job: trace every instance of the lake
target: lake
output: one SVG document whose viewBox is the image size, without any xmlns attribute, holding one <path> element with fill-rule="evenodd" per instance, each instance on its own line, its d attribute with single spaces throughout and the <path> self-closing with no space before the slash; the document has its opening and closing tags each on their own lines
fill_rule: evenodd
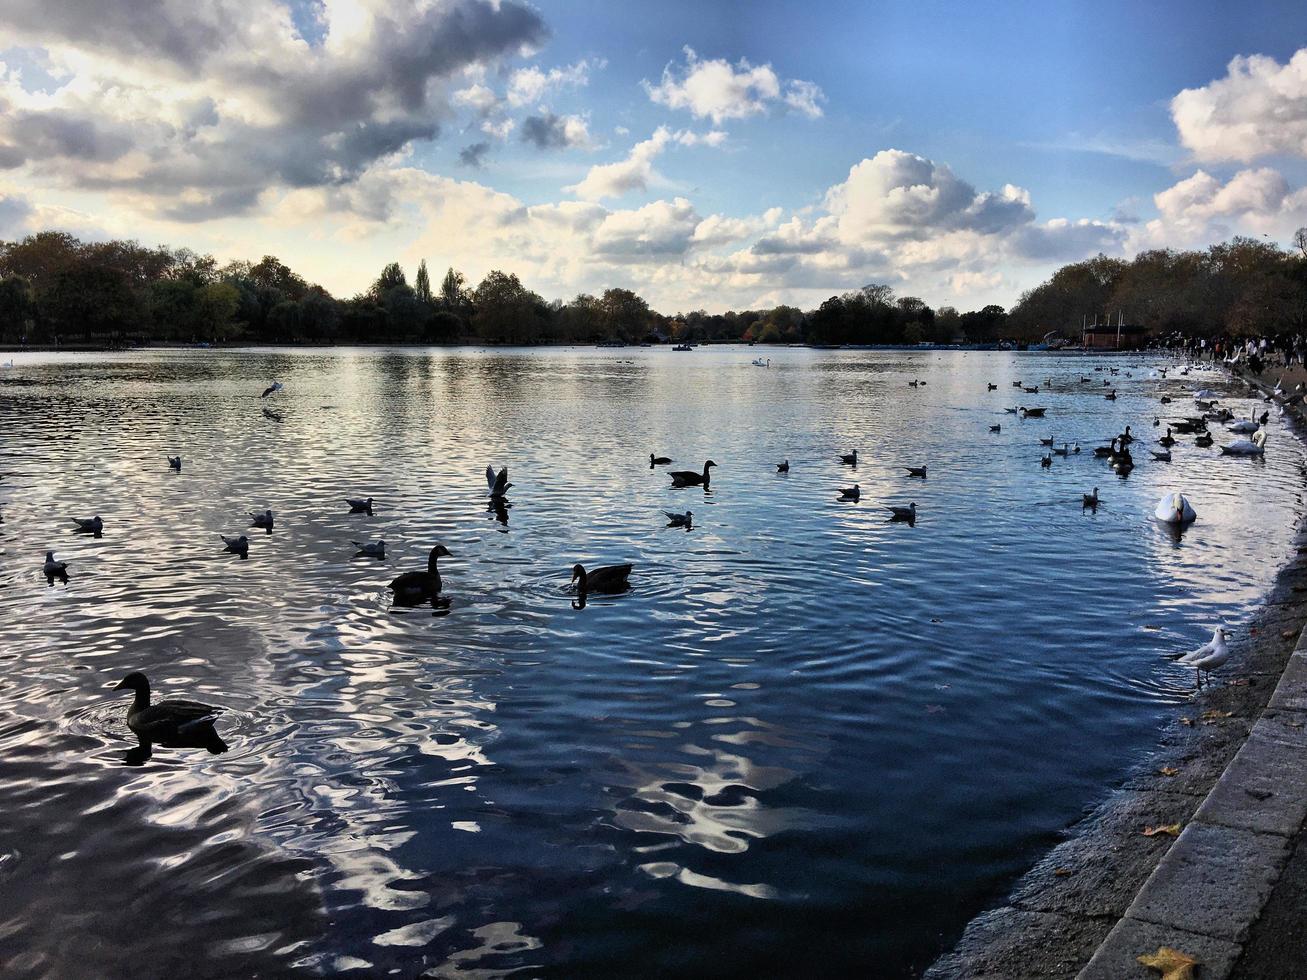
<svg viewBox="0 0 1307 980">
<path fill-rule="evenodd" d="M 1216 373 L 1149 377 L 1167 359 L 974 352 L 823 351 L 734 347 L 681 353 L 658 349 L 140 351 L 108 354 L 16 354 L 0 384 L 0 888 L 0 954 L 12 976 L 288 973 L 418 976 L 915 975 L 1150 748 L 1193 688 L 1193 674 L 1162 656 L 1204 643 L 1216 622 L 1246 622 L 1290 553 L 1301 511 L 1303 448 L 1273 411 L 1265 460 L 1225 458 L 1181 435 L 1171 464 L 1151 462 L 1152 420 L 1191 413 L 1193 388 L 1233 389 Z M 128 765 L 127 697 L 111 688 L 130 670 L 145 670 L 157 693 L 218 704 L 227 754 L 159 747 L 144 765 Z M 394 608 L 386 584 L 401 571 L 421 569 L 438 541 L 447 607 Z M 629 593 L 573 602 L 570 568 L 634 561 Z M 1156 500 L 1173 487 L 1189 493 L 1199 520 L 1178 539 L 1150 519 Z M 1137 468 L 1122 480 L 1090 451 L 1131 424 Z M 486 464 L 510 467 L 509 508 L 487 506 Z M 714 459 L 710 488 L 671 489 L 667 469 L 698 470 Z M 46 549 L 69 562 L 69 581 L 48 584 L 40 566 Z M 1084 448 L 1041 468 L 1043 436 Z M 248 560 L 224 552 L 219 535 L 250 534 Z M 103 516 L 103 537 L 77 535 L 69 518 Z M 386 560 L 358 557 L 350 542 L 382 539 Z M 888 521 L 887 505 L 917 504 L 916 525 Z M 694 512 L 692 530 L 666 528 L 663 510 Z M 272 533 L 248 528 L 248 511 L 275 511 Z M 344 497 L 375 497 L 374 514 L 350 514 Z M 1048 407 L 1042 421 L 1003 413 L 1018 404 Z M 1081 495 L 1098 486 L 1103 506 L 1082 511 Z M 1265 406 L 1231 396 L 1238 415 Z M 857 481 L 859 503 L 836 499 Z M 651 470 L 649 452 L 676 460 Z M 857 448 L 856 471 L 837 458 Z"/>
</svg>

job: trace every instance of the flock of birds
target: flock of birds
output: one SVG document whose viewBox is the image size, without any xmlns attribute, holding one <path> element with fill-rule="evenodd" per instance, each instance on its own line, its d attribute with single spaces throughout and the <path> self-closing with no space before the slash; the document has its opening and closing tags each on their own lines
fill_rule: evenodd
<svg viewBox="0 0 1307 980">
<path fill-rule="evenodd" d="M 115 688 L 135 692 L 126 723 L 141 743 L 137 756 L 148 758 L 152 744 L 174 747 L 202 747 L 215 754 L 228 750 L 213 726 L 221 708 L 187 700 L 173 699 L 152 703 L 149 681 L 142 672 L 132 672 Z M 1230 411 L 1217 405 L 1217 393 L 1203 388 L 1192 395 L 1199 413 L 1170 422 L 1158 443 L 1163 449 L 1149 451 L 1156 462 L 1171 462 L 1177 434 L 1193 436 L 1196 448 L 1213 446 L 1209 423 L 1223 423 L 1240 438 L 1220 448 L 1223 455 L 1260 457 L 1265 451 L 1268 410 L 1248 419 L 1236 419 Z M 443 583 L 438 565 L 440 558 L 454 556 L 439 542 L 429 552 L 426 570 L 406 571 L 388 583 L 396 605 L 442 604 Z M 591 568 L 578 563 L 572 566 L 570 587 L 576 590 L 575 606 L 583 609 L 588 593 L 617 595 L 630 589 L 631 563 Z M 1199 689 L 1204 675 L 1224 665 L 1230 657 L 1226 628 L 1217 626 L 1209 643 L 1175 659 L 1194 670 Z M 1137 441 L 1128 424 L 1122 433 L 1092 451 L 1120 476 L 1127 476 L 1135 465 L 1130 446 Z M 1182 528 L 1197 519 L 1195 510 L 1183 492 L 1171 491 L 1158 502 L 1153 516 L 1163 523 Z M 506 509 L 508 491 L 513 487 L 506 468 L 487 467 L 485 475 L 491 507 Z M 710 487 L 714 460 L 708 459 L 701 470 L 667 471 L 673 488 Z M 1054 456 L 1065 457 L 1081 453 L 1080 443 L 1063 442 L 1059 449 L 1052 435 L 1038 440 L 1049 451 L 1040 458 L 1041 467 L 1051 467 Z M 67 563 L 56 559 L 53 551 L 47 551 L 43 571 L 51 584 L 56 577 L 67 583 Z M 99 515 L 73 520 L 77 533 L 101 537 L 105 525 Z M 918 505 L 888 505 L 889 520 L 915 525 Z M 226 551 L 246 559 L 249 549 L 249 536 L 221 536 Z M 272 509 L 250 513 L 250 526 L 271 534 L 276 521 Z M 353 542 L 360 556 L 385 559 L 385 541 Z M 669 527 L 692 529 L 693 512 L 664 511 Z M 1023 419 L 1045 417 L 1046 408 L 1019 405 L 1004 410 Z M 373 514 L 374 498 L 344 498 L 351 512 Z M 838 500 L 857 503 L 861 497 L 860 485 L 838 488 Z M 1096 509 L 1102 501 L 1097 487 L 1082 496 L 1082 508 Z M 1290 404 L 1302 401 L 1301 389 L 1289 397 L 1278 383 L 1272 396 Z M 859 452 L 837 453 L 838 462 L 856 470 Z M 909 478 L 927 479 L 928 466 L 902 466 Z M 671 464 L 672 458 L 649 453 L 650 469 Z M 169 469 L 181 472 L 183 459 L 180 455 L 167 457 Z M 264 399 L 284 389 L 276 381 L 259 396 Z M 777 474 L 788 474 L 791 464 L 788 458 L 776 464 Z M 1116 389 L 1105 378 L 1106 398 L 1115 401 Z M 1025 393 L 1037 394 L 1041 388 L 1012 382 Z M 922 387 L 928 382 L 912 380 L 908 387 Z M 1118 367 L 1094 369 L 1116 375 Z M 1081 375 L 1079 384 L 1091 384 L 1093 379 Z M 992 424 L 989 431 L 1001 433 L 1001 424 Z M 997 384 L 987 383 L 987 391 L 997 391 Z M 1163 395 L 1160 402 L 1170 404 L 1173 398 Z"/>
</svg>

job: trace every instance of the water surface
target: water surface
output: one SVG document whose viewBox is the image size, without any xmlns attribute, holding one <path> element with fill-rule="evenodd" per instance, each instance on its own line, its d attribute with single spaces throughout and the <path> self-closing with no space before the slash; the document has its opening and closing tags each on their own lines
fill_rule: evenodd
<svg viewBox="0 0 1307 980">
<path fill-rule="evenodd" d="M 1246 621 L 1290 552 L 1300 512 L 1302 448 L 1273 412 L 1266 460 L 1225 459 L 1183 437 L 1170 466 L 1146 459 L 1123 481 L 1089 451 L 1128 424 L 1148 442 L 1158 412 L 1184 413 L 1194 386 L 1230 387 L 1214 375 L 1149 377 L 1166 360 L 962 352 L 772 351 L 769 370 L 737 350 L 286 350 L 20 355 L 0 379 L 0 645 L 0 953 L 16 976 L 164 974 L 298 971 L 365 976 L 638 975 L 914 975 L 1154 742 L 1193 678 L 1161 654 L 1198 645 L 1216 621 Z M 133 767 L 118 679 L 144 669 L 158 692 L 220 704 L 228 754 L 165 748 Z M 437 541 L 454 553 L 442 563 L 448 608 L 393 609 L 385 586 L 399 571 L 420 569 Z M 632 592 L 574 607 L 568 573 L 573 563 L 636 562 Z M 1149 520 L 1156 499 L 1174 487 L 1188 491 L 1201 519 L 1179 540 Z M 711 489 L 673 490 L 653 451 L 690 470 L 715 460 Z M 485 464 L 508 465 L 514 486 L 506 514 L 486 506 Z M 70 563 L 70 581 L 48 584 L 39 567 L 48 548 Z M 1040 437 L 1085 449 L 1042 469 Z M 218 533 L 251 535 L 248 560 L 223 553 Z M 349 541 L 386 539 L 386 561 L 357 557 Z M 69 517 L 104 518 L 102 538 L 75 535 Z M 665 529 L 662 510 L 694 511 L 693 531 Z M 888 522 L 887 504 L 918 505 L 916 526 Z M 272 534 L 246 528 L 249 510 L 275 510 Z M 1047 419 L 1020 421 L 1003 407 L 1046 405 Z M 371 496 L 374 515 L 350 514 L 342 498 Z M 1098 485 L 1105 504 L 1082 512 L 1080 496 Z M 841 504 L 835 489 L 858 482 L 862 501 Z M 926 463 L 930 478 L 912 481 L 899 467 Z M 1264 406 L 1238 396 L 1227 403 L 1242 414 Z M 263 401 L 257 395 L 274 378 L 286 389 Z M 856 472 L 836 459 L 857 447 Z"/>
</svg>

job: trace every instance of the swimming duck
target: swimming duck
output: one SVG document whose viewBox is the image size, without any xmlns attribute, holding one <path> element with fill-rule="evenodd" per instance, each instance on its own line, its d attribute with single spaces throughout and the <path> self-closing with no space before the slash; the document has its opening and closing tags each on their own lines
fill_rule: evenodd
<svg viewBox="0 0 1307 980">
<path fill-rule="evenodd" d="M 1012 383 L 1012 387 L 1017 388 L 1023 388 L 1023 383 L 1019 380 L 1014 380 Z"/>
<path fill-rule="evenodd" d="M 925 479 L 927 476 L 927 466 L 916 467 L 907 466 L 905 468 L 909 477 L 920 478 Z"/>
<path fill-rule="evenodd" d="M 48 576 L 53 576 L 65 573 L 67 568 L 67 563 L 62 561 L 55 561 L 53 551 L 47 551 L 43 567 L 44 573 Z"/>
<path fill-rule="evenodd" d="M 1211 641 L 1199 648 L 1178 658 L 1180 663 L 1195 670 L 1197 686 L 1201 688 L 1203 671 L 1208 671 L 1210 680 L 1210 671 L 1226 664 L 1231 654 L 1227 643 L 1225 630 L 1219 626 L 1214 629 Z"/>
<path fill-rule="evenodd" d="M 841 500 L 851 500 L 857 502 L 860 498 L 860 486 L 857 484 L 850 488 L 840 488 L 839 491 Z"/>
<path fill-rule="evenodd" d="M 790 465 L 787 458 L 781 464 L 776 464 L 778 473 L 789 473 Z"/>
<path fill-rule="evenodd" d="M 572 568 L 572 581 L 579 596 L 583 596 L 591 592 L 610 594 L 616 594 L 626 591 L 629 587 L 629 576 L 633 568 L 632 564 L 601 567 L 588 571 L 579 562 Z"/>
<path fill-rule="evenodd" d="M 913 501 L 908 507 L 892 506 L 888 508 L 891 514 L 891 520 L 896 521 L 902 521 L 915 522 L 916 514 L 916 505 Z"/>
<path fill-rule="evenodd" d="M 1182 493 L 1172 492 L 1162 497 L 1155 509 L 1154 515 L 1157 520 L 1167 524 L 1180 526 L 1190 523 L 1196 519 L 1196 513 L 1187 499 Z"/>
<path fill-rule="evenodd" d="M 103 522 L 98 515 L 90 519 L 72 519 L 72 523 L 77 526 L 78 533 L 89 533 L 97 535 L 101 534 L 103 526 Z"/>
<path fill-rule="evenodd" d="M 350 508 L 351 513 L 357 513 L 361 512 L 366 513 L 371 516 L 373 512 L 373 498 L 369 497 L 365 499 L 345 498 L 345 501 Z"/>
<path fill-rule="evenodd" d="M 1098 488 L 1094 487 L 1092 494 L 1082 494 L 1082 509 L 1087 508 L 1096 509 L 1100 501 Z"/>
<path fill-rule="evenodd" d="M 182 463 L 180 455 L 176 456 L 168 456 L 169 469 L 180 472 L 182 467 Z"/>
<path fill-rule="evenodd" d="M 668 519 L 667 527 L 683 527 L 688 530 L 692 528 L 692 511 L 687 511 L 683 514 L 665 511 L 663 512 Z"/>
<path fill-rule="evenodd" d="M 234 538 L 230 538 L 220 534 L 225 546 L 226 551 L 240 555 L 242 557 L 246 557 L 248 552 L 248 538 L 244 535 Z"/>
<path fill-rule="evenodd" d="M 395 601 L 402 604 L 413 604 L 436 597 L 442 590 L 442 581 L 437 565 L 438 558 L 444 556 L 452 557 L 452 553 L 442 544 L 438 544 L 429 552 L 428 565 L 426 572 L 407 572 L 395 578 L 388 587 L 394 594 Z"/>
<path fill-rule="evenodd" d="M 1117 395 L 1115 390 L 1112 390 L 1104 396 L 1105 399 L 1114 401 L 1117 400 Z"/>
<path fill-rule="evenodd" d="M 669 464 L 672 462 L 671 458 L 663 456 L 656 456 L 651 452 L 649 456 L 650 464 L 650 469 L 657 465 L 664 465 Z"/>
<path fill-rule="evenodd" d="M 357 541 L 350 541 L 358 550 L 359 554 L 370 557 L 385 558 L 385 544 L 384 540 L 379 540 L 374 543 L 361 543 Z"/>
<path fill-rule="evenodd" d="M 221 754 L 229 749 L 214 729 L 214 720 L 223 709 L 193 701 L 170 699 L 151 705 L 149 681 L 142 672 L 131 672 L 113 690 L 129 689 L 135 692 L 134 700 L 127 713 L 127 725 L 143 744 L 157 742 L 166 746 L 183 747 L 205 747 L 212 754 Z"/>
<path fill-rule="evenodd" d="M 1195 438 L 1195 445 L 1204 448 L 1211 447 L 1214 443 L 1214 438 L 1209 431 L 1204 433 Z"/>
<path fill-rule="evenodd" d="M 508 472 L 506 467 L 502 468 L 496 476 L 492 465 L 487 465 L 486 476 L 490 498 L 502 498 L 513 485 L 508 482 Z"/>
<path fill-rule="evenodd" d="M 840 459 L 843 464 L 854 466 L 857 466 L 857 450 L 855 449 L 849 454 L 841 454 Z"/>
<path fill-rule="evenodd" d="M 251 526 L 262 528 L 270 533 L 274 525 L 274 516 L 272 511 L 268 509 L 261 515 L 255 512 L 250 512 L 251 522 Z"/>
<path fill-rule="evenodd" d="M 1023 386 L 1023 391 L 1026 393 L 1038 393 L 1040 389 L 1038 386 Z"/>
<path fill-rule="evenodd" d="M 711 459 L 705 462 L 702 474 L 691 471 L 672 471 L 668 474 L 672 480 L 673 487 L 702 486 L 708 489 L 710 482 L 710 469 L 717 465 Z"/>
</svg>

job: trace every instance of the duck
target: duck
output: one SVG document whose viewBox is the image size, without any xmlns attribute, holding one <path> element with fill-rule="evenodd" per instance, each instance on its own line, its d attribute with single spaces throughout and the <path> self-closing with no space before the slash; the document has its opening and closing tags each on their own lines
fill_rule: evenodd
<svg viewBox="0 0 1307 980">
<path fill-rule="evenodd" d="M 167 457 L 170 470 L 181 472 L 182 464 L 181 455 L 169 456 Z"/>
<path fill-rule="evenodd" d="M 776 465 L 777 471 L 779 473 L 788 473 L 790 469 L 790 465 L 788 459 Z"/>
<path fill-rule="evenodd" d="M 917 388 L 919 384 L 919 380 L 914 380 L 909 382 L 908 381 L 908 386 L 912 388 Z"/>
<path fill-rule="evenodd" d="M 282 383 L 275 381 L 263 391 L 260 397 L 265 398 L 283 389 Z"/>
<path fill-rule="evenodd" d="M 1100 502 L 1099 493 L 1099 489 L 1095 486 L 1091 494 L 1082 494 L 1082 509 L 1087 508 L 1096 509 Z"/>
<path fill-rule="evenodd" d="M 1214 438 L 1210 432 L 1205 432 L 1195 438 L 1195 445 L 1204 448 L 1211 447 L 1214 443 Z"/>
<path fill-rule="evenodd" d="M 1023 417 L 1038 418 L 1044 417 L 1047 408 L 1031 408 L 1021 407 L 1020 411 Z"/>
<path fill-rule="evenodd" d="M 672 480 L 673 487 L 702 486 L 708 489 L 710 482 L 710 469 L 718 465 L 711 460 L 707 460 L 704 465 L 702 473 L 698 473 L 691 471 L 672 471 L 668 474 Z"/>
<path fill-rule="evenodd" d="M 44 573 L 48 576 L 53 576 L 65 573 L 67 568 L 67 563 L 62 561 L 55 561 L 53 551 L 47 551 L 43 567 Z"/>
<path fill-rule="evenodd" d="M 649 453 L 650 468 L 659 465 L 671 464 L 672 460 L 671 458 L 663 456 L 657 456 L 653 453 Z"/>
<path fill-rule="evenodd" d="M 924 465 L 920 467 L 905 466 L 904 467 L 909 477 L 926 479 L 927 475 L 927 466 Z"/>
<path fill-rule="evenodd" d="M 1023 386 L 1022 390 L 1026 393 L 1039 393 L 1039 386 Z"/>
<path fill-rule="evenodd" d="M 1257 456 L 1264 455 L 1264 449 L 1267 436 L 1265 430 L 1260 429 L 1252 434 L 1251 438 L 1240 438 L 1227 445 L 1220 447 L 1221 454 L 1235 456 Z"/>
<path fill-rule="evenodd" d="M 630 564 L 600 567 L 587 572 L 582 564 L 578 563 L 572 567 L 572 583 L 576 585 L 577 595 L 584 596 L 589 593 L 617 594 L 625 591 L 630 587 L 628 580 L 634 565 Z"/>
<path fill-rule="evenodd" d="M 274 526 L 274 516 L 272 510 L 268 509 L 262 514 L 254 512 L 250 512 L 251 522 L 251 526 L 262 528 L 271 533 Z"/>
<path fill-rule="evenodd" d="M 1103 397 L 1107 400 L 1113 401 L 1117 400 L 1117 394 L 1115 390 L 1111 390 Z"/>
<path fill-rule="evenodd" d="M 683 515 L 675 512 L 663 512 L 668 519 L 667 527 L 683 527 L 688 530 L 692 528 L 692 511 L 687 510 Z"/>
<path fill-rule="evenodd" d="M 1207 644 L 1177 658 L 1180 663 L 1195 670 L 1197 686 L 1202 687 L 1202 672 L 1207 671 L 1210 679 L 1210 672 L 1226 663 L 1231 655 L 1226 639 L 1226 630 L 1219 626 L 1214 629 L 1212 638 Z"/>
<path fill-rule="evenodd" d="M 841 500 L 859 501 L 860 497 L 860 486 L 856 484 L 850 488 L 840 488 L 839 491 Z"/>
<path fill-rule="evenodd" d="M 1168 447 L 1173 446 L 1176 442 L 1175 438 L 1173 437 L 1171 428 L 1168 427 L 1165 435 L 1158 440 L 1159 444 Z"/>
<path fill-rule="evenodd" d="M 849 454 L 840 454 L 840 459 L 843 464 L 854 466 L 857 466 L 857 450 L 855 449 Z"/>
<path fill-rule="evenodd" d="M 1181 526 L 1191 523 L 1196 519 L 1196 513 L 1188 500 L 1181 492 L 1171 492 L 1162 497 L 1155 508 L 1154 515 L 1157 520 L 1170 525 Z"/>
<path fill-rule="evenodd" d="M 385 558 L 385 543 L 383 539 L 376 542 L 372 543 L 353 541 L 350 542 L 358 549 L 359 554 L 370 557 Z"/>
<path fill-rule="evenodd" d="M 1257 420 L 1260 426 L 1265 427 L 1269 419 L 1270 414 L 1268 410 L 1263 412 L 1261 416 L 1259 416 Z"/>
<path fill-rule="evenodd" d="M 911 502 L 908 507 L 894 506 L 888 507 L 893 521 L 902 521 L 915 522 L 917 512 L 915 502 Z"/>
<path fill-rule="evenodd" d="M 246 535 L 242 535 L 232 538 L 219 534 L 224 543 L 226 551 L 246 558 L 248 551 L 248 539 Z"/>
<path fill-rule="evenodd" d="M 363 512 L 369 515 L 373 513 L 373 498 L 369 497 L 365 499 L 345 498 L 345 501 L 350 508 L 351 513 Z"/>
<path fill-rule="evenodd" d="M 71 519 L 73 524 L 76 525 L 78 533 L 89 533 L 97 535 L 102 534 L 103 524 L 102 520 L 98 515 L 90 519 Z"/>
<path fill-rule="evenodd" d="M 513 485 L 508 480 L 508 470 L 504 466 L 496 476 L 492 465 L 487 465 L 486 476 L 490 498 L 502 498 Z"/>
<path fill-rule="evenodd" d="M 1163 395 L 1160 399 L 1160 404 L 1172 404 L 1172 398 L 1168 396 Z"/>
<path fill-rule="evenodd" d="M 442 544 L 438 544 L 431 549 L 429 554 L 427 570 L 423 572 L 407 572 L 393 579 L 388 587 L 394 594 L 395 601 L 404 604 L 413 604 L 428 599 L 433 599 L 442 591 L 442 581 L 437 565 L 439 557 L 452 557 L 452 553 Z"/>
<path fill-rule="evenodd" d="M 1022 388 L 1023 384 L 1021 380 L 1015 380 L 1011 383 L 1013 388 Z"/>
<path fill-rule="evenodd" d="M 1172 462 L 1172 455 L 1169 449 L 1168 450 L 1158 451 L 1150 451 L 1152 456 L 1155 461 L 1166 462 Z"/>
<path fill-rule="evenodd" d="M 114 690 L 132 690 L 135 696 L 126 717 L 128 727 L 142 743 L 157 743 L 179 747 L 205 747 L 212 755 L 227 752 L 228 747 L 215 730 L 214 721 L 221 712 L 221 708 L 193 701 L 177 699 L 164 700 L 152 705 L 150 685 L 143 672 L 131 672 L 115 686 Z"/>
<path fill-rule="evenodd" d="M 989 431 L 992 433 L 1001 433 L 1001 424 L 994 424 L 989 426 Z"/>
<path fill-rule="evenodd" d="M 1116 451 L 1116 440 L 1114 438 L 1109 446 L 1099 446 L 1094 448 L 1093 453 L 1095 457 L 1100 458 L 1111 457 L 1115 455 Z"/>
</svg>

